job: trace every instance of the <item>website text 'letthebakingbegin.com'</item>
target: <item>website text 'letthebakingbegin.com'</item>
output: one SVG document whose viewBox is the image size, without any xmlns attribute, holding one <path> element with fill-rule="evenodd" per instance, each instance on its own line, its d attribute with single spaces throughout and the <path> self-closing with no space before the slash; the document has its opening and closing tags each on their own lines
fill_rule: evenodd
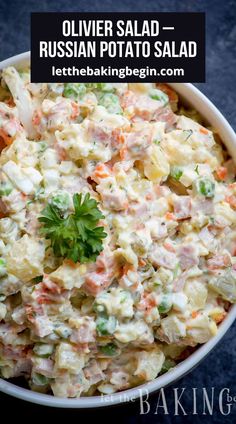
<svg viewBox="0 0 236 424">
<path fill-rule="evenodd" d="M 163 68 L 159 69 L 147 67 L 143 68 L 131 68 L 127 66 L 123 68 L 115 68 L 102 66 L 98 68 L 92 68 L 88 66 L 84 68 L 77 68 L 76 66 L 59 68 L 59 67 L 52 66 L 52 76 L 57 76 L 61 77 L 66 76 L 74 76 L 81 77 L 79 76 L 101 77 L 108 76 L 117 77 L 120 79 L 124 79 L 128 76 L 140 77 L 138 78 L 143 79 L 150 76 L 184 76 L 184 68 Z"/>
</svg>

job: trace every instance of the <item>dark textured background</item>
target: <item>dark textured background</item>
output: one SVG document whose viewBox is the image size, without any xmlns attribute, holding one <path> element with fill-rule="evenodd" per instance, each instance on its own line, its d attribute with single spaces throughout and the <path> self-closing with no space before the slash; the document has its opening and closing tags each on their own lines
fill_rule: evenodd
<svg viewBox="0 0 236 424">
<path fill-rule="evenodd" d="M 30 12 L 37 11 L 126 11 L 173 11 L 182 12 L 205 11 L 207 15 L 207 80 L 205 84 L 196 84 L 216 105 L 235 129 L 236 127 L 235 100 L 236 72 L 236 0 L 200 0 L 196 1 L 184 0 L 145 0 L 82 0 L 78 1 L 72 0 L 0 0 L 0 60 L 30 49 Z M 1 415 L 8 414 L 9 419 L 17 414 L 23 419 L 37 420 L 44 417 L 55 421 L 62 418 L 68 421 L 81 421 L 95 419 L 104 423 L 119 422 L 123 424 L 146 423 L 202 423 L 234 423 L 236 419 L 236 406 L 234 405 L 229 416 L 224 416 L 219 413 L 218 400 L 217 396 L 220 390 L 225 387 L 229 388 L 232 394 L 236 395 L 236 381 L 235 377 L 236 365 L 236 343 L 235 334 L 236 326 L 234 325 L 215 349 L 193 372 L 165 390 L 170 415 L 164 415 L 160 408 L 158 416 L 154 414 L 157 400 L 157 394 L 151 395 L 151 410 L 149 414 L 141 416 L 139 412 L 140 408 L 138 403 L 94 411 L 58 410 L 32 405 L 0 394 Z M 202 414 L 201 390 L 205 386 L 209 392 L 213 386 L 216 393 L 213 416 Z M 173 387 L 186 387 L 183 404 L 188 415 L 174 416 Z M 192 387 L 198 388 L 198 415 L 191 416 L 192 408 Z"/>
</svg>

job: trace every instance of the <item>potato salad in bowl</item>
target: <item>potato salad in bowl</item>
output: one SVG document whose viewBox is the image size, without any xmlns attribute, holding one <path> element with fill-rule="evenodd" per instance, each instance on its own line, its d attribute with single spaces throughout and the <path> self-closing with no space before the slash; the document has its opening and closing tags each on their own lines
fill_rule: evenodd
<svg viewBox="0 0 236 424">
<path fill-rule="evenodd" d="M 131 83 L 51 83 L 31 84 L 29 68 L 18 70 L 11 66 L 2 70 L 0 95 L 0 374 L 3 379 L 25 378 L 29 389 L 65 398 L 74 398 L 119 392 L 148 382 L 173 368 L 216 334 L 232 303 L 236 302 L 236 197 L 235 166 L 213 129 L 205 126 L 199 114 L 182 106 L 175 91 L 166 84 Z"/>
</svg>

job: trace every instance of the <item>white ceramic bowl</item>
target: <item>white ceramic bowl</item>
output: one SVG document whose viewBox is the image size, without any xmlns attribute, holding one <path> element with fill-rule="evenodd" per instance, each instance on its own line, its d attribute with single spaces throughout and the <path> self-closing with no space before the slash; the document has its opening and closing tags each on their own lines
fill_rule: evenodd
<svg viewBox="0 0 236 424">
<path fill-rule="evenodd" d="M 71 408 L 89 408 L 102 407 L 122 403 L 128 401 L 132 401 L 143 393 L 143 397 L 148 393 L 153 392 L 174 382 L 185 375 L 199 363 L 214 347 L 224 335 L 233 322 L 236 317 L 236 304 L 231 308 L 226 318 L 220 325 L 217 335 L 200 347 L 189 357 L 179 364 L 172 370 L 150 382 L 143 385 L 108 396 L 83 397 L 78 399 L 69 399 L 54 397 L 50 395 L 40 394 L 17 386 L 4 380 L 0 379 L 0 391 L 18 398 L 35 403 L 54 407 Z M 196 88 L 192 84 L 186 83 L 172 83 L 168 85 L 171 85 L 185 102 L 200 112 L 207 122 L 213 126 L 219 133 L 229 152 L 236 162 L 236 138 L 234 132 L 226 120 L 214 105 Z M 0 63 L 0 69 L 12 65 L 18 67 L 29 63 L 31 53 L 27 52 L 8 59 Z"/>
</svg>

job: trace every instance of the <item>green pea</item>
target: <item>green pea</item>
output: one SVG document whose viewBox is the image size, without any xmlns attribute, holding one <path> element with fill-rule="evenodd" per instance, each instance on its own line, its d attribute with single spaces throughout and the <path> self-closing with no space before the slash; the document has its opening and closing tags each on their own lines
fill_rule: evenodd
<svg viewBox="0 0 236 424">
<path fill-rule="evenodd" d="M 38 283 L 40 283 L 43 279 L 43 275 L 39 275 L 41 276 L 35 276 L 37 277 L 33 278 L 33 282 L 37 284 Z"/>
<path fill-rule="evenodd" d="M 111 83 L 86 83 L 86 85 L 87 89 L 94 90 L 96 90 L 106 92 L 113 92 L 114 90 L 114 88 Z"/>
<path fill-rule="evenodd" d="M 178 181 L 179 181 L 181 177 L 183 174 L 183 172 L 181 168 L 177 166 L 173 166 L 171 169 L 170 176 L 171 174 L 171 177 Z"/>
<path fill-rule="evenodd" d="M 158 304 L 158 309 L 161 314 L 166 313 L 171 309 L 172 305 L 172 300 L 170 295 L 166 294 L 162 296 L 162 299 L 159 305 Z"/>
<path fill-rule="evenodd" d="M 48 384 L 49 383 L 49 379 L 45 376 L 37 373 L 34 373 L 32 376 L 32 380 L 33 384 L 37 385 L 38 386 L 44 386 Z"/>
<path fill-rule="evenodd" d="M 176 366 L 176 362 L 174 360 L 170 359 L 166 359 L 164 362 L 161 370 L 161 374 L 162 374 L 168 371 L 174 367 Z"/>
<path fill-rule="evenodd" d="M 206 197 L 206 198 L 210 198 L 214 197 L 215 191 L 215 183 L 209 179 L 205 177 L 202 177 L 195 180 L 194 185 L 194 187 L 197 192 L 198 193 Z"/>
<path fill-rule="evenodd" d="M 54 346 L 52 345 L 40 343 L 36 343 L 33 349 L 34 353 L 38 356 L 42 357 L 47 358 L 52 354 L 54 350 Z"/>
<path fill-rule="evenodd" d="M 163 102 L 164 106 L 169 102 L 169 97 L 165 93 L 158 89 L 151 89 L 149 93 L 149 95 L 153 100 L 157 100 Z"/>
<path fill-rule="evenodd" d="M 116 345 L 112 343 L 110 343 L 104 346 L 100 346 L 100 348 L 99 348 L 102 353 L 106 356 L 113 356 L 117 355 L 118 351 L 118 350 Z"/>
<path fill-rule="evenodd" d="M 64 85 L 64 89 L 63 93 L 64 97 L 69 98 L 76 101 L 77 100 L 85 95 L 86 91 L 86 87 L 85 84 L 79 83 L 67 83 Z"/>
<path fill-rule="evenodd" d="M 109 335 L 113 334 L 115 330 L 117 325 L 117 321 L 115 317 L 113 316 L 105 317 L 107 316 L 99 316 L 96 321 L 96 328 L 99 335 Z"/>
<path fill-rule="evenodd" d="M 6 273 L 6 263 L 5 259 L 1 258 L 0 259 L 0 277 L 4 277 L 2 276 L 6 275 L 7 271 Z"/>
<path fill-rule="evenodd" d="M 13 186 L 8 182 L 1 182 L 0 185 L 0 197 L 4 196 L 8 196 L 12 191 L 13 190 Z"/>
<path fill-rule="evenodd" d="M 39 152 L 42 153 L 47 149 L 48 145 L 45 141 L 40 141 L 39 143 L 38 141 Z"/>
<path fill-rule="evenodd" d="M 99 104 L 103 106 L 107 109 L 109 113 L 121 114 L 122 112 L 121 105 L 120 107 L 119 97 L 116 95 L 112 93 L 105 93 L 100 97 Z"/>
<path fill-rule="evenodd" d="M 94 302 L 93 307 L 94 312 L 95 312 L 99 314 L 104 313 L 106 309 L 105 306 L 96 302 Z"/>
</svg>

